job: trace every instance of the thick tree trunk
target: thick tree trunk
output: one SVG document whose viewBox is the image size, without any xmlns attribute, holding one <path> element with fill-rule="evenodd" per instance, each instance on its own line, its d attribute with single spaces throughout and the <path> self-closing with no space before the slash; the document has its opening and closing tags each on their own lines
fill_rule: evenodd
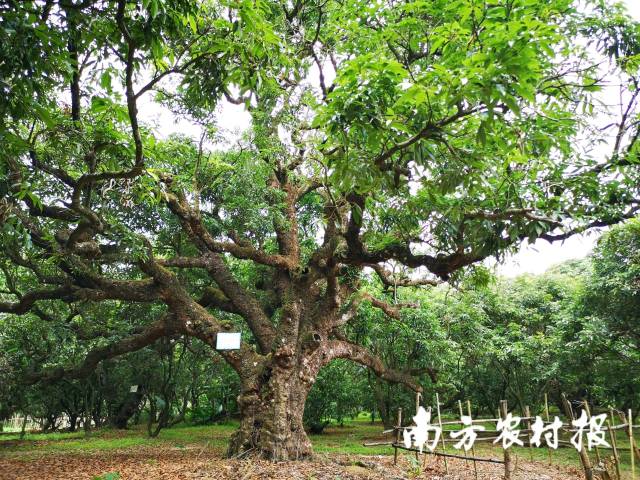
<svg viewBox="0 0 640 480">
<path fill-rule="evenodd" d="M 129 419 L 136 413 L 140 404 L 144 397 L 143 388 L 142 386 L 138 386 L 137 392 L 129 392 L 124 402 L 120 404 L 118 411 L 115 416 L 111 419 L 111 423 L 118 429 L 127 429 Z"/>
<path fill-rule="evenodd" d="M 98 428 L 102 426 L 102 400 L 100 397 L 96 402 L 94 408 L 92 409 L 91 416 L 92 416 L 95 427 Z"/>
<path fill-rule="evenodd" d="M 71 432 L 75 432 L 77 427 L 78 414 L 69 414 L 69 431 Z"/>
<path fill-rule="evenodd" d="M 301 380 L 296 368 L 292 367 L 285 370 L 281 368 L 263 375 L 252 382 L 244 382 L 242 392 L 238 399 L 241 416 L 241 425 L 231 438 L 228 451 L 228 456 L 240 456 L 254 454 L 275 461 L 297 460 L 309 457 L 312 453 L 312 447 L 303 426 L 304 405 L 311 383 Z"/>
<path fill-rule="evenodd" d="M 389 405 L 387 400 L 385 397 L 385 392 L 383 392 L 383 386 L 379 380 L 376 377 L 373 381 L 373 390 L 374 396 L 379 414 L 382 421 L 385 429 L 389 429 L 393 427 L 393 419 L 391 413 L 389 410 Z"/>
</svg>

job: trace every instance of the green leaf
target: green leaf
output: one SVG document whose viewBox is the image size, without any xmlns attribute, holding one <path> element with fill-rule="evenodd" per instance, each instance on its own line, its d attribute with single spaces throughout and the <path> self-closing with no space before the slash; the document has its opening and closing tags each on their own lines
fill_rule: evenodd
<svg viewBox="0 0 640 480">
<path fill-rule="evenodd" d="M 56 121 L 48 110 L 44 107 L 38 104 L 34 104 L 34 109 L 36 112 L 39 119 L 43 121 L 48 128 L 52 128 L 56 126 L 57 122 Z"/>
<path fill-rule="evenodd" d="M 113 91 L 112 90 L 112 83 L 111 74 L 108 70 L 104 72 L 103 72 L 100 78 L 100 86 L 109 92 Z"/>
<path fill-rule="evenodd" d="M 478 128 L 476 136 L 476 140 L 482 145 L 485 145 L 487 140 L 485 122 L 483 122 L 485 121 L 481 122 Z"/>
</svg>

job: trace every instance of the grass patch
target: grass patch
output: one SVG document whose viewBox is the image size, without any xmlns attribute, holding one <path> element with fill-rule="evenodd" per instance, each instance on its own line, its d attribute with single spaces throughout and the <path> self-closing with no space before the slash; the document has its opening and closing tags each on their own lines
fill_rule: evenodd
<svg viewBox="0 0 640 480">
<path fill-rule="evenodd" d="M 75 432 L 68 432 L 38 433 L 26 433 L 23 440 L 26 441 L 48 441 L 65 440 L 85 437 L 83 431 L 77 431 Z M 5 441 L 20 441 L 20 432 L 15 433 L 4 433 L 0 434 L 0 442 Z"/>
<path fill-rule="evenodd" d="M 383 436 L 382 433 L 384 429 L 382 423 L 377 422 L 372 425 L 369 419 L 360 417 L 343 425 L 332 424 L 326 427 L 322 434 L 314 435 L 309 435 L 312 443 L 315 453 L 335 453 L 365 455 L 388 455 L 393 454 L 393 450 L 388 446 L 381 446 L 367 447 L 363 446 L 363 442 L 372 442 L 389 440 L 390 436 Z"/>
<path fill-rule="evenodd" d="M 62 453 L 84 453 L 120 450 L 148 447 L 166 447 L 183 448 L 195 446 L 206 448 L 224 449 L 232 432 L 237 428 L 237 424 L 230 423 L 225 425 L 201 426 L 180 426 L 162 430 L 157 438 L 151 438 L 147 436 L 146 427 L 141 425 L 127 430 L 101 429 L 93 431 L 87 437 L 83 432 L 40 434 L 27 434 L 23 440 L 19 440 L 19 435 L 10 434 L 0 435 L 0 455 L 4 453 L 21 454 L 28 456 L 35 454 Z"/>
</svg>

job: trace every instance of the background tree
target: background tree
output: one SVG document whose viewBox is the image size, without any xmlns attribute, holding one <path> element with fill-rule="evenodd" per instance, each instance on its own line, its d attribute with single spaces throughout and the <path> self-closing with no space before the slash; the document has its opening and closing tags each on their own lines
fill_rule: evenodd
<svg viewBox="0 0 640 480">
<path fill-rule="evenodd" d="M 602 402 L 618 406 L 622 409 L 637 409 L 638 401 L 635 394 L 640 384 L 640 367 L 638 327 L 640 319 L 638 314 L 640 303 L 640 224 L 637 218 L 611 229 L 600 238 L 591 259 L 592 268 L 584 283 L 577 308 L 579 321 L 573 325 L 573 338 L 576 343 L 589 352 L 589 356 L 594 360 L 587 372 L 592 374 L 587 385 L 591 385 L 589 394 Z"/>
<path fill-rule="evenodd" d="M 229 454 L 252 451 L 277 460 L 307 457 L 312 449 L 302 424 L 306 397 L 321 369 L 336 359 L 348 359 L 372 370 L 379 378 L 420 391 L 423 387 L 409 372 L 389 368 L 375 353 L 356 342 L 350 327 L 360 310 L 369 304 L 394 319 L 413 304 L 378 299 L 366 286 L 373 272 L 385 286 L 403 289 L 451 280 L 473 264 L 514 249 L 525 239 L 561 240 L 590 228 L 617 223 L 638 211 L 637 120 L 638 27 L 618 8 L 595 2 L 580 11 L 572 0 L 478 2 L 474 0 L 395 2 L 238 2 L 54 0 L 3 3 L 1 10 L 2 97 L 0 104 L 3 282 L 2 312 L 62 327 L 79 315 L 93 331 L 85 342 L 72 328 L 67 333 L 78 341 L 54 346 L 39 357 L 27 357 L 21 376 L 28 382 L 86 378 L 100 362 L 163 341 L 191 336 L 213 347 L 217 333 L 242 328 L 241 350 L 218 352 L 240 378 L 240 427 L 230 441 Z M 140 100 L 152 91 L 169 107 L 204 126 L 201 142 L 179 137 L 160 139 L 139 119 Z M 245 106 L 252 123 L 239 141 L 215 141 L 215 107 L 224 101 Z M 598 93 L 610 77 L 621 86 L 623 102 L 620 118 L 600 107 Z M 593 147 L 614 136 L 609 154 Z M 431 366 L 421 351 L 420 366 Z"/>
</svg>

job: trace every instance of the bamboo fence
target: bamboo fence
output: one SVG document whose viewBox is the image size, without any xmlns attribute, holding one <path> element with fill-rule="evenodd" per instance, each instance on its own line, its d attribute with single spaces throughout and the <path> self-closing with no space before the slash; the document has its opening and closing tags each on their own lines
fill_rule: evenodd
<svg viewBox="0 0 640 480">
<path fill-rule="evenodd" d="M 586 450 L 584 441 L 581 450 L 577 450 L 569 440 L 558 439 L 558 448 L 571 448 L 576 450 L 586 480 L 623 480 L 621 469 L 620 452 L 629 452 L 631 465 L 630 479 L 635 480 L 635 457 L 640 458 L 640 451 L 635 443 L 634 430 L 640 427 L 632 424 L 632 410 L 620 414 L 624 419 L 623 423 L 616 424 L 613 409 L 609 409 L 606 425 L 599 430 L 609 437 L 609 446 L 599 446 L 594 449 L 595 465 L 591 460 L 590 452 Z M 417 459 L 419 454 L 423 454 L 425 463 L 428 456 L 442 458 L 447 476 L 450 470 L 447 459 L 460 459 L 473 463 L 474 477 L 478 479 L 478 463 L 500 464 L 504 466 L 504 479 L 510 480 L 516 463 L 515 454 L 511 449 L 503 449 L 502 458 L 491 458 L 478 456 L 473 446 L 470 452 L 453 453 L 447 452 L 447 442 L 444 427 L 455 425 L 464 426 L 462 420 L 442 421 L 440 397 L 436 393 L 436 418 L 432 424 L 440 427 L 441 431 L 439 443 L 433 451 L 424 448 L 421 453 L 416 447 L 406 447 L 402 441 L 403 431 L 413 426 L 403 426 L 402 409 L 398 409 L 396 426 L 382 433 L 392 433 L 393 441 L 364 443 L 365 446 L 388 445 L 394 448 L 394 463 L 397 463 L 399 450 L 415 452 Z M 531 436 L 533 432 L 531 423 L 537 418 L 531 415 L 529 406 L 523 408 L 524 416 L 520 417 L 520 422 L 525 428 L 519 430 L 519 439 L 529 450 L 529 457 L 533 459 Z M 562 394 L 562 401 L 565 415 L 570 422 L 563 423 L 559 430 L 565 434 L 574 434 L 580 430 L 571 424 L 575 417 L 571 403 Z M 506 400 L 501 400 L 497 418 L 482 418 L 472 419 L 472 425 L 495 425 L 508 414 L 508 406 Z M 479 433 L 475 442 L 495 442 L 499 437 L 495 427 Z M 624 431 L 629 441 L 629 448 L 620 447 L 615 435 L 616 431 Z M 552 424 L 550 420 L 547 395 L 545 393 L 544 417 L 543 423 L 545 427 Z M 586 401 L 580 404 L 590 420 L 591 412 Z M 464 415 L 462 400 L 457 405 L 460 416 Z M 471 418 L 471 403 L 466 401 L 467 415 Z M 553 450 L 547 446 L 550 464 Z M 420 397 L 416 397 L 416 412 L 419 406 Z M 604 450 L 611 450 L 611 456 L 605 454 Z"/>
</svg>

